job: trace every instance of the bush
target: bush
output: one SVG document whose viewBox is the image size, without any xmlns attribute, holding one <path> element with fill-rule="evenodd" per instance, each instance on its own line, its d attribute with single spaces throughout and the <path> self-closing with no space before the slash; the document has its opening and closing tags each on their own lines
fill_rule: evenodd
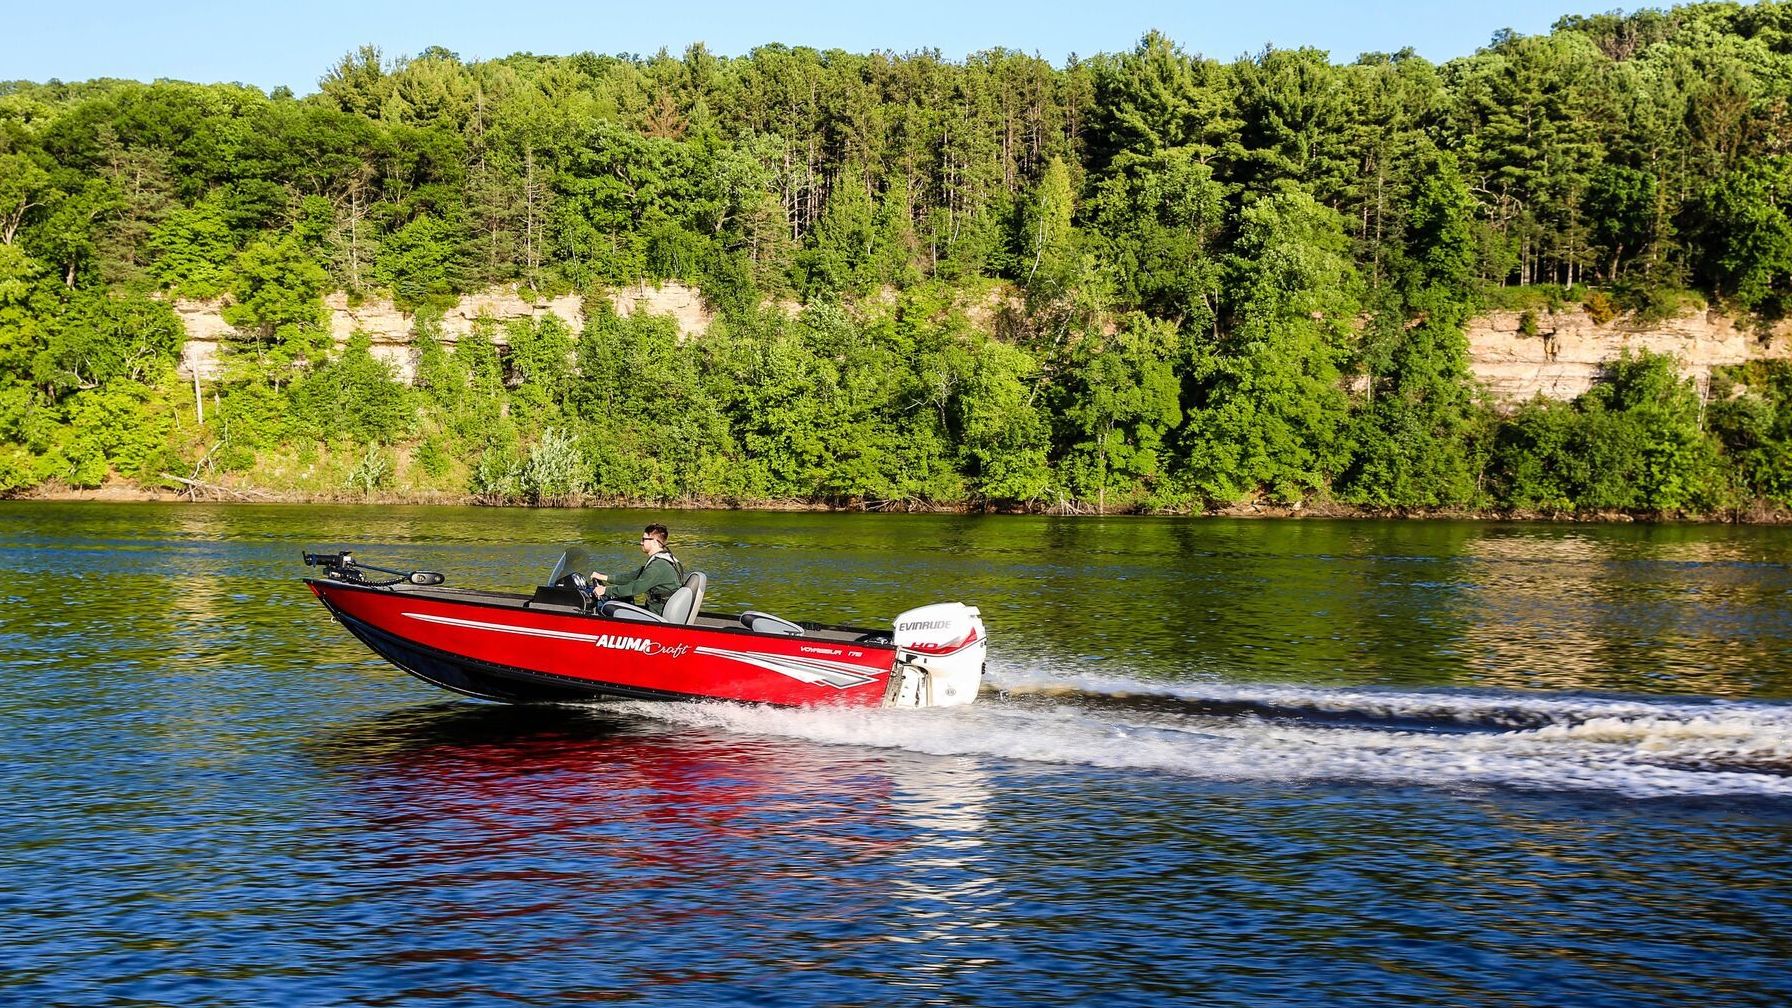
<svg viewBox="0 0 1792 1008">
<path fill-rule="evenodd" d="M 393 463 L 388 454 L 377 445 L 369 445 L 350 473 L 348 479 L 348 485 L 352 488 L 360 490 L 364 495 L 370 495 L 375 491 L 388 485 L 394 472 Z"/>
<path fill-rule="evenodd" d="M 1589 292 L 1583 301 L 1583 305 L 1590 319 L 1597 325 L 1605 325 L 1618 315 L 1616 306 L 1610 297 L 1602 291 L 1595 290 Z"/>
<path fill-rule="evenodd" d="M 413 452 L 413 460 L 422 471 L 432 479 L 439 480 L 448 475 L 452 467 L 452 458 L 440 442 L 439 438 L 432 436 L 421 442 Z"/>
<path fill-rule="evenodd" d="M 482 504 L 501 504 L 522 497 L 522 463 L 507 445 L 491 445 L 482 453 L 471 474 L 469 490 Z"/>
<path fill-rule="evenodd" d="M 520 488 L 533 503 L 559 507 L 589 487 L 591 480 L 591 471 L 578 450 L 576 436 L 548 428 L 521 468 L 518 481 Z"/>
<path fill-rule="evenodd" d="M 1710 511 L 1723 501 L 1723 480 L 1714 440 L 1699 428 L 1699 399 L 1690 382 L 1680 378 L 1672 358 L 1647 354 L 1623 357 L 1611 365 L 1604 379 L 1572 404 L 1537 399 L 1525 405 L 1497 432 L 1491 474 L 1498 498 L 1508 506 L 1548 510 L 1615 509 L 1658 511 Z"/>
<path fill-rule="evenodd" d="M 0 497 L 8 496 L 33 486 L 38 482 L 37 459 L 23 447 L 10 444 L 0 444 Z"/>
</svg>

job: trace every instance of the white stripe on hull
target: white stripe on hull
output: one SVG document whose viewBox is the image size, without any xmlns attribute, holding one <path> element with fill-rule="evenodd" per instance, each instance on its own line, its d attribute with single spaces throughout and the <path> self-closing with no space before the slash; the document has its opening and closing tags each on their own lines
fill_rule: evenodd
<svg viewBox="0 0 1792 1008">
<path fill-rule="evenodd" d="M 696 653 L 738 662 L 766 670 L 813 685 L 825 685 L 838 689 L 850 688 L 874 681 L 875 676 L 867 674 L 863 666 L 809 657 L 773 655 L 703 646 L 694 648 Z M 416 612 L 404 612 L 404 616 L 430 623 L 534 637 L 593 643 L 614 634 L 598 635 L 541 628 L 525 627 Z"/>
<path fill-rule="evenodd" d="M 874 677 L 866 674 L 862 666 L 813 658 L 771 655 L 754 652 L 745 652 L 700 646 L 695 649 L 697 653 L 735 661 L 772 671 L 806 683 L 831 686 L 837 689 L 845 689 L 873 681 Z"/>
</svg>

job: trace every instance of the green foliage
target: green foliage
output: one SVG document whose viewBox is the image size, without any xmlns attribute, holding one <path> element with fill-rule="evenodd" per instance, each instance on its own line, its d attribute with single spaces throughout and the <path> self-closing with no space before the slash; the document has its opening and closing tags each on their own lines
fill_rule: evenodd
<svg viewBox="0 0 1792 1008">
<path fill-rule="evenodd" d="M 36 457 L 26 449 L 18 445 L 0 442 L 0 497 L 9 496 L 38 484 L 42 479 Z"/>
<path fill-rule="evenodd" d="M 1213 324 L 1221 277 L 1219 241 L 1225 221 L 1225 188 L 1214 179 L 1212 166 L 1201 162 L 1198 149 L 1178 146 L 1150 156 L 1118 155 L 1113 171 L 1101 182 L 1093 211 L 1097 249 L 1119 270 L 1128 301 L 1156 316 L 1180 322 L 1192 331 L 1208 331 Z"/>
<path fill-rule="evenodd" d="M 1357 274 L 1345 254 L 1348 243 L 1339 216 L 1294 187 L 1284 186 L 1245 210 L 1243 229 L 1231 262 L 1234 322 L 1222 342 L 1202 350 L 1195 369 L 1201 384 L 1199 405 L 1191 411 L 1185 441 L 1188 471 L 1198 493 L 1211 500 L 1238 501 L 1260 493 L 1289 503 L 1326 489 L 1347 462 L 1342 437 L 1347 409 L 1338 364 L 1356 309 Z"/>
<path fill-rule="evenodd" d="M 505 326 L 509 353 L 506 362 L 510 377 L 507 382 L 511 404 L 525 417 L 554 417 L 566 411 L 574 385 L 574 334 L 564 321 L 550 314 L 538 319 L 517 320 Z"/>
<path fill-rule="evenodd" d="M 441 481 L 452 471 L 453 459 L 441 438 L 432 436 L 424 439 L 416 448 L 412 455 L 413 462 L 431 479 Z"/>
<path fill-rule="evenodd" d="M 475 465 L 468 489 L 481 503 L 500 504 L 518 501 L 523 497 L 523 460 L 519 458 L 514 445 L 499 440 L 486 446 Z"/>
<path fill-rule="evenodd" d="M 1191 501 L 1326 496 L 1384 507 L 1715 508 L 1736 495 L 1783 501 L 1784 397 L 1765 374 L 1738 375 L 1705 417 L 1665 362 L 1625 361 L 1575 405 L 1529 405 L 1502 422 L 1476 405 L 1462 332 L 1472 305 L 1521 312 L 1532 335 L 1542 314 L 1580 303 L 1595 320 L 1662 318 L 1714 301 L 1772 320 L 1792 307 L 1792 156 L 1786 152 L 1792 69 L 1783 4 L 1716 4 L 1565 19 L 1546 35 L 1503 34 L 1477 54 L 1438 67 L 1405 50 L 1336 65 L 1318 51 L 1269 49 L 1227 62 L 1192 55 L 1154 31 L 1129 50 L 1062 66 L 1000 49 L 951 63 L 930 52 L 857 54 L 769 44 L 744 56 L 523 56 L 468 62 L 442 49 L 395 61 L 364 47 L 328 68 L 312 98 L 175 82 L 10 83 L 0 118 L 0 493 L 50 479 L 81 484 L 179 462 L 221 476 L 316 452 L 364 493 L 416 479 L 497 501 L 782 499 L 886 505 L 1184 506 Z M 360 339 L 335 352 L 321 299 L 334 290 L 416 311 L 415 388 L 403 388 Z M 199 422 L 189 388 L 169 385 L 182 329 L 161 298 L 218 298 L 236 330 Z M 444 340 L 439 319 L 460 295 L 499 283 L 529 295 L 586 294 L 583 332 L 555 319 L 480 322 L 461 340 Z M 693 339 L 665 319 L 609 313 L 609 288 L 673 279 L 697 285 L 719 321 Z"/>
<path fill-rule="evenodd" d="M 1537 400 L 1526 406 L 1500 431 L 1494 447 L 1492 477 L 1501 498 L 1513 507 L 1548 510 L 1627 510 L 1662 512 L 1710 510 L 1722 503 L 1722 478 L 1714 441 L 1700 426 L 1700 400 L 1691 383 L 1680 378 L 1671 358 L 1646 354 L 1617 360 L 1603 380 L 1572 404 Z"/>
<path fill-rule="evenodd" d="M 1077 264 L 1077 235 L 1073 224 L 1074 204 L 1069 171 L 1062 158 L 1052 158 L 1026 207 L 1021 238 L 1021 279 L 1030 293 L 1048 298 L 1060 295 L 1073 280 Z"/>
<path fill-rule="evenodd" d="M 1731 296 L 1746 309 L 1763 309 L 1777 315 L 1784 312 L 1792 295 L 1792 156 L 1777 156 L 1750 161 L 1714 180 L 1706 191 L 1704 211 L 1707 273 L 1718 291 Z"/>
<path fill-rule="evenodd" d="M 274 448 L 304 430 L 291 408 L 289 400 L 281 391 L 262 381 L 249 381 L 225 387 L 219 394 L 216 407 L 207 417 L 207 422 L 216 433 L 214 465 L 223 472 L 242 471 L 252 466 L 257 452 Z"/>
<path fill-rule="evenodd" d="M 1048 425 L 1034 402 L 1033 376 L 1038 363 L 1022 349 L 984 339 L 975 344 L 967 372 L 957 377 L 963 386 L 956 398 L 956 419 L 967 462 L 967 475 L 971 492 L 985 501 L 1002 504 L 1031 502 L 1043 496 L 1050 483 Z"/>
<path fill-rule="evenodd" d="M 387 451 L 376 444 L 369 444 L 365 448 L 349 475 L 347 481 L 348 486 L 359 491 L 364 495 L 369 495 L 389 485 L 394 472 L 394 465 Z"/>
<path fill-rule="evenodd" d="M 1706 510 L 1719 504 L 1716 445 L 1703 428 L 1703 403 L 1692 381 L 1682 378 L 1673 357 L 1643 353 L 1634 357 L 1628 353 L 1608 366 L 1606 377 L 1584 396 L 1591 410 L 1618 416 L 1627 429 L 1620 441 L 1637 443 L 1633 505 L 1657 511 Z"/>
<path fill-rule="evenodd" d="M 289 234 L 252 241 L 233 263 L 233 303 L 223 309 L 222 317 L 242 334 L 249 347 L 277 373 L 301 360 L 318 360 L 329 344 L 321 297 L 327 280 L 324 270 L 304 252 L 297 240 Z"/>
<path fill-rule="evenodd" d="M 158 461 L 172 431 L 173 419 L 148 387 L 126 380 L 114 382 L 103 388 L 80 392 L 71 397 L 65 406 L 70 424 L 83 448 L 83 458 L 96 457 L 95 465 L 103 464 L 96 475 L 103 479 L 106 468 L 135 478 L 154 477 L 151 462 Z M 91 478 L 84 485 L 97 485 L 99 478 Z"/>
<path fill-rule="evenodd" d="M 381 245 L 371 272 L 371 280 L 391 291 L 396 304 L 405 309 L 437 307 L 452 302 L 457 291 L 465 289 L 467 280 L 461 246 L 461 229 L 432 215 L 422 214 L 393 231 Z"/>
<path fill-rule="evenodd" d="M 1127 315 L 1111 338 L 1086 334 L 1069 345 L 1059 380 L 1052 391 L 1054 411 L 1063 427 L 1055 440 L 1068 447 L 1058 464 L 1062 486 L 1072 499 L 1093 500 L 1103 508 L 1109 499 L 1148 499 L 1167 471 L 1166 443 L 1181 419 L 1180 384 L 1173 364 L 1180 341 L 1174 327 L 1137 312 Z"/>
<path fill-rule="evenodd" d="M 603 310 L 589 318 L 579 345 L 580 379 L 579 412 L 595 431 L 589 457 L 597 492 L 654 500 L 698 499 L 713 494 L 728 495 L 738 487 L 736 453 L 727 421 L 716 400 L 704 394 L 697 359 L 681 346 L 675 323 L 669 318 L 637 314 L 625 319 Z"/>
<path fill-rule="evenodd" d="M 531 449 L 518 477 L 519 490 L 534 504 L 564 505 L 588 488 L 591 480 L 590 467 L 578 449 L 576 436 L 551 428 L 543 431 L 540 441 Z"/>
<path fill-rule="evenodd" d="M 161 286 L 177 296 L 206 299 L 219 297 L 231 287 L 231 266 L 236 254 L 235 239 L 220 201 L 208 199 L 188 208 L 176 208 L 150 234 L 147 245 L 151 260 L 149 273 Z"/>
<path fill-rule="evenodd" d="M 357 445 L 387 445 L 409 432 L 417 416 L 410 389 L 395 379 L 389 366 L 372 356 L 370 336 L 356 329 L 340 354 L 293 384 L 290 397 L 298 424 L 321 441 L 345 436 Z"/>
<path fill-rule="evenodd" d="M 1746 495 L 1784 508 L 1792 506 L 1792 365 L 1785 361 L 1761 361 L 1730 369 L 1713 376 L 1709 426 L 1734 464 L 1737 476 Z"/>
<path fill-rule="evenodd" d="M 173 366 L 186 335 L 174 313 L 164 303 L 139 296 L 112 297 L 106 294 L 80 291 L 71 293 L 60 314 L 46 330 L 42 349 L 35 355 L 30 369 L 35 380 L 47 389 L 68 390 L 96 387 L 119 381 L 135 383 L 153 382 Z"/>
</svg>

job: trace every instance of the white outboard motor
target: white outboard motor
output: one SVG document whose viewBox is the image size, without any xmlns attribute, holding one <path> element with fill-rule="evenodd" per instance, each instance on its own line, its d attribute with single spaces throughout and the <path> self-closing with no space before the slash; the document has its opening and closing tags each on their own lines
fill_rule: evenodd
<svg viewBox="0 0 1792 1008">
<path fill-rule="evenodd" d="M 985 664 L 986 632 L 977 608 L 954 602 L 934 604 L 906 611 L 896 618 L 893 642 L 898 650 L 895 668 L 897 677 L 896 688 L 889 701 L 892 706 L 907 707 L 951 706 L 969 704 L 976 698 Z"/>
</svg>

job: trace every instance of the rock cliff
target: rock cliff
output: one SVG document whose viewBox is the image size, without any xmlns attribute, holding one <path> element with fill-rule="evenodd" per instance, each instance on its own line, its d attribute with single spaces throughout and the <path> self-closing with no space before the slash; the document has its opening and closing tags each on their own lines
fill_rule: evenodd
<svg viewBox="0 0 1792 1008">
<path fill-rule="evenodd" d="M 324 298 L 332 334 L 339 345 L 359 329 L 370 336 L 374 356 L 391 365 L 402 380 L 413 380 L 416 359 L 411 340 L 417 318 L 385 301 L 370 301 L 351 306 L 344 293 L 338 292 Z M 585 324 L 584 300 L 575 294 L 551 299 L 525 300 L 513 289 L 496 289 L 462 297 L 444 313 L 441 323 L 442 341 L 451 345 L 469 333 L 481 317 L 498 322 L 555 315 L 577 330 Z M 220 371 L 219 346 L 234 330 L 220 315 L 221 302 L 180 300 L 172 304 L 188 335 L 179 371 L 185 378 L 215 379 Z M 674 283 L 660 286 L 631 286 L 610 292 L 609 299 L 615 310 L 624 317 L 641 311 L 673 317 L 684 336 L 700 335 L 713 320 L 696 289 Z M 494 334 L 494 342 L 504 344 L 502 330 Z"/>
<path fill-rule="evenodd" d="M 1618 319 L 1602 324 L 1578 310 L 1536 314 L 1537 336 L 1523 334 L 1521 312 L 1492 312 L 1470 321 L 1467 332 L 1472 371 L 1496 401 L 1511 404 L 1539 395 L 1569 400 L 1589 389 L 1604 364 L 1627 350 L 1671 354 L 1703 390 L 1713 367 L 1758 358 L 1792 358 L 1792 322 L 1762 332 L 1740 327 L 1732 320 L 1715 312 L 1701 312 L 1642 327 Z M 410 344 L 415 317 L 381 301 L 350 306 L 342 293 L 325 298 L 332 332 L 339 344 L 357 329 L 371 336 L 375 356 L 391 364 L 403 380 L 414 377 L 415 356 Z M 469 332 L 482 316 L 499 322 L 555 314 L 576 329 L 585 323 L 584 302 L 577 296 L 525 301 L 514 289 L 499 289 L 463 297 L 442 319 L 443 340 L 452 343 Z M 632 286 L 612 291 L 607 297 L 620 315 L 644 312 L 672 316 L 684 336 L 700 336 L 714 320 L 694 288 L 672 283 L 655 286 Z M 218 346 L 232 331 L 220 316 L 218 302 L 177 301 L 174 306 L 188 333 L 181 367 L 183 376 L 212 380 L 219 373 Z"/>
<path fill-rule="evenodd" d="M 1734 320 L 1715 312 L 1700 312 L 1640 327 L 1618 318 L 1600 325 L 1583 310 L 1536 314 L 1537 335 L 1522 334 L 1522 312 L 1493 312 L 1471 320 L 1466 331 L 1472 370 L 1497 402 L 1516 403 L 1540 395 L 1563 400 L 1575 398 L 1591 387 L 1603 366 L 1628 350 L 1672 355 L 1680 361 L 1681 370 L 1705 390 L 1713 367 L 1764 358 L 1792 357 L 1792 325 L 1784 324 L 1763 332 L 1738 327 Z"/>
</svg>

